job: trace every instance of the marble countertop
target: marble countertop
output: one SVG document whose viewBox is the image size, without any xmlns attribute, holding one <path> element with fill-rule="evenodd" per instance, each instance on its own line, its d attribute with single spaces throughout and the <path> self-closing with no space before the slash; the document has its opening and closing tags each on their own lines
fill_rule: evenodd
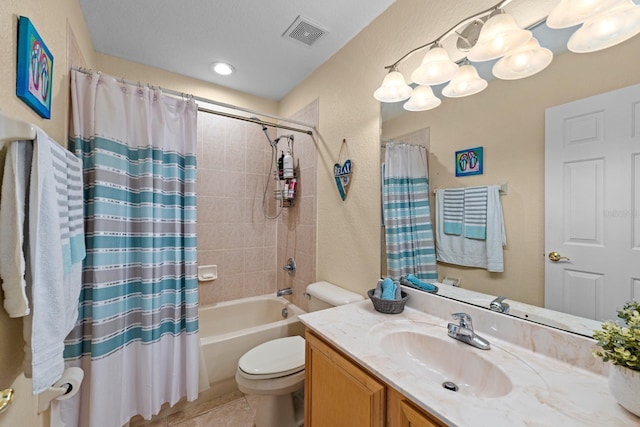
<svg viewBox="0 0 640 427">
<path fill-rule="evenodd" d="M 369 300 L 357 303 L 306 314 L 299 316 L 302 323 L 389 385 L 399 391 L 425 410 L 452 426 L 591 426 L 639 426 L 640 420 L 617 404 L 611 395 L 601 366 L 593 364 L 591 354 L 586 358 L 566 356 L 573 350 L 581 353 L 594 344 L 592 340 L 486 311 L 457 302 L 427 299 L 426 304 L 416 304 L 421 295 L 414 300 L 415 309 L 407 306 L 401 314 L 389 315 L 376 312 Z M 509 390 L 492 391 L 479 397 L 464 391 L 463 386 L 458 393 L 444 389 L 439 381 L 429 377 L 428 366 L 418 363 L 411 363 L 384 339 L 396 331 L 415 332 L 430 335 L 453 342 L 451 357 L 471 351 L 477 353 L 468 357 L 481 357 L 497 367 L 510 378 L 512 386 Z M 492 349 L 483 351 L 447 337 L 447 319 L 424 310 L 424 305 L 437 304 L 440 309 L 448 312 L 465 311 L 473 316 L 476 333 L 490 341 Z M 553 350 L 556 346 L 569 347 L 565 353 Z M 504 338 L 514 333 L 522 337 L 511 340 Z M 424 351 L 438 351 L 434 348 Z M 485 380 L 491 381 L 491 375 Z"/>
</svg>

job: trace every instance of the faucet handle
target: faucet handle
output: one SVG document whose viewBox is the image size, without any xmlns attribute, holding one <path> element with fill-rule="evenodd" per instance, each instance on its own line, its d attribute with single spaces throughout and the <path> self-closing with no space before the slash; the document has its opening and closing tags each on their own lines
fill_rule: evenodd
<svg viewBox="0 0 640 427">
<path fill-rule="evenodd" d="M 470 315 L 466 313 L 461 312 L 459 313 L 453 313 L 452 316 L 454 319 L 459 320 L 459 322 L 460 326 L 473 330 L 472 319 Z"/>
</svg>

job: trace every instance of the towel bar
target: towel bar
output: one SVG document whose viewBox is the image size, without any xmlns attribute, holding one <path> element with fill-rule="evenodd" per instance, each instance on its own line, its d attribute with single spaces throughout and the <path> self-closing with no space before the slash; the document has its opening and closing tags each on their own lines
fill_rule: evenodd
<svg viewBox="0 0 640 427">
<path fill-rule="evenodd" d="M 508 183 L 506 182 L 505 182 L 497 184 L 499 185 L 499 191 L 500 195 L 506 195 L 508 192 Z M 443 188 L 435 188 L 437 189 L 433 189 L 433 194 L 435 195 L 437 190 Z"/>
</svg>

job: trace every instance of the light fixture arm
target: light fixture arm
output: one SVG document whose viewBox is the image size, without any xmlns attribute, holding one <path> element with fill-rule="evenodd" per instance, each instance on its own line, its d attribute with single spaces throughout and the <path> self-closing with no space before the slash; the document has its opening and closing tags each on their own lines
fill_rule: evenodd
<svg viewBox="0 0 640 427">
<path fill-rule="evenodd" d="M 383 67 L 386 69 L 396 69 L 398 65 L 410 57 L 416 52 L 440 42 L 442 40 L 454 33 L 461 27 L 467 25 L 477 19 L 485 15 L 492 13 L 497 10 L 500 9 L 512 1 L 513 0 L 502 0 L 495 5 L 476 14 L 462 20 L 456 24 L 440 36 L 432 41 L 417 47 L 411 50 L 397 60 L 393 64 Z"/>
</svg>

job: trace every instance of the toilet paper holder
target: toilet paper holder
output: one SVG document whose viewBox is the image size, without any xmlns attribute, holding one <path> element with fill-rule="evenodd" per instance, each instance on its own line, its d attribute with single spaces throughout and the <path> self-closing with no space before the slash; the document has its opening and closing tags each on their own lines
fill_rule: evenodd
<svg viewBox="0 0 640 427">
<path fill-rule="evenodd" d="M 78 367 L 71 367 L 66 369 L 59 381 L 54 384 L 46 390 L 38 394 L 38 414 L 46 411 L 54 400 L 64 400 L 72 397 L 77 394 L 84 378 L 84 373 L 82 369 Z"/>
<path fill-rule="evenodd" d="M 48 409 L 52 401 L 66 394 L 71 393 L 73 388 L 70 384 L 66 384 L 60 387 L 52 387 L 38 394 L 38 413 L 42 413 Z"/>
</svg>

